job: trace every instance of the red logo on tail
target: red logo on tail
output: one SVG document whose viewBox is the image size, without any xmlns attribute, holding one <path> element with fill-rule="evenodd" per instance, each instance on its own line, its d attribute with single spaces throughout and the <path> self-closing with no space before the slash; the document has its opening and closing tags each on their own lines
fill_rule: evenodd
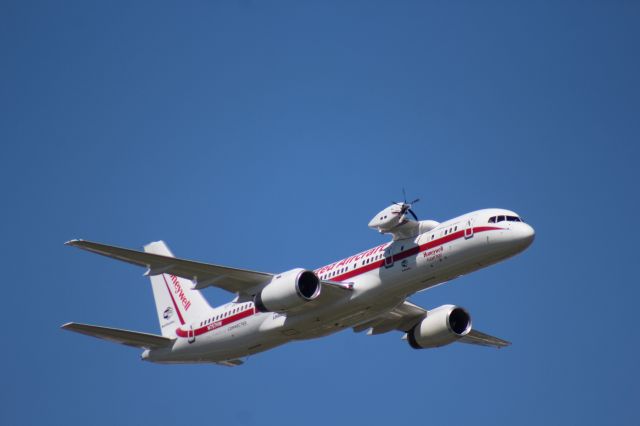
<svg viewBox="0 0 640 426">
<path fill-rule="evenodd" d="M 191 302 L 187 297 L 184 292 L 177 277 L 173 275 L 170 275 L 174 288 L 174 292 L 180 301 L 186 312 L 188 310 L 191 304 Z"/>
</svg>

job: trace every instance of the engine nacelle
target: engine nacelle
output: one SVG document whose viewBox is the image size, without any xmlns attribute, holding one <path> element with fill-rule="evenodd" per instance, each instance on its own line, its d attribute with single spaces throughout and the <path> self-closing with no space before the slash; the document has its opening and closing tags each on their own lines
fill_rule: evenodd
<svg viewBox="0 0 640 426">
<path fill-rule="evenodd" d="M 258 311 L 263 312 L 286 312 L 318 297 L 321 290 L 321 281 L 314 272 L 300 268 L 297 268 L 278 275 L 257 294 L 255 295 L 254 302 Z"/>
<path fill-rule="evenodd" d="M 426 317 L 412 329 L 407 334 L 407 339 L 410 345 L 415 349 L 422 349 L 440 347 L 454 342 L 463 337 L 470 332 L 472 327 L 471 318 L 467 311 L 460 307 L 453 305 L 443 305 L 428 312 Z"/>
<path fill-rule="evenodd" d="M 368 225 L 371 228 L 377 230 L 381 233 L 387 233 L 401 224 L 406 219 L 402 211 L 402 205 L 394 203 L 380 212 L 372 218 Z"/>
</svg>

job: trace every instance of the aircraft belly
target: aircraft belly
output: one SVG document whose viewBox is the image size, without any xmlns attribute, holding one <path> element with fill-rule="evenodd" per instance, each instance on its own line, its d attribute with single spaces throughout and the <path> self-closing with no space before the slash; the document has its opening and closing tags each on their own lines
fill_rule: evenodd
<svg viewBox="0 0 640 426">
<path fill-rule="evenodd" d="M 189 343 L 187 338 L 179 338 L 171 351 L 153 351 L 149 359 L 158 362 L 197 363 L 216 362 L 239 358 L 266 350 L 287 342 L 287 340 L 271 333 L 260 333 L 260 326 L 266 320 L 265 314 L 257 314 L 218 330 L 196 336 L 194 343 Z"/>
</svg>

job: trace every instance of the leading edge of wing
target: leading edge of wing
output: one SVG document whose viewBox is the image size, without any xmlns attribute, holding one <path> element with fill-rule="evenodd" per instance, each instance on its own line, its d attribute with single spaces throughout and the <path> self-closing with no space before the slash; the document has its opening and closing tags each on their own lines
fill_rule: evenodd
<svg viewBox="0 0 640 426">
<path fill-rule="evenodd" d="M 498 349 L 512 345 L 511 342 L 487 334 L 474 329 L 473 329 L 466 335 L 457 341 L 463 343 L 472 344 L 489 347 L 493 347 Z"/>
<path fill-rule="evenodd" d="M 79 239 L 66 242 L 65 244 L 132 264 L 148 268 L 146 275 L 157 275 L 165 273 L 172 274 L 193 281 L 197 290 L 210 286 L 215 286 L 234 293 L 243 293 L 272 279 L 273 274 L 199 262 L 108 245 Z"/>
</svg>

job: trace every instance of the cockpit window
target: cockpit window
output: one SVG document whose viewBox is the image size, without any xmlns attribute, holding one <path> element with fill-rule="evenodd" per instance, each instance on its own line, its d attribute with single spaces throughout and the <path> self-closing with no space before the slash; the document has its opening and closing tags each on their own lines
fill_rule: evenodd
<svg viewBox="0 0 640 426">
<path fill-rule="evenodd" d="M 519 222 L 523 222 L 523 221 L 520 217 L 516 216 L 506 216 L 500 215 L 502 216 L 494 216 L 490 218 L 489 218 L 488 222 L 491 223 L 495 223 L 503 221 Z"/>
</svg>

